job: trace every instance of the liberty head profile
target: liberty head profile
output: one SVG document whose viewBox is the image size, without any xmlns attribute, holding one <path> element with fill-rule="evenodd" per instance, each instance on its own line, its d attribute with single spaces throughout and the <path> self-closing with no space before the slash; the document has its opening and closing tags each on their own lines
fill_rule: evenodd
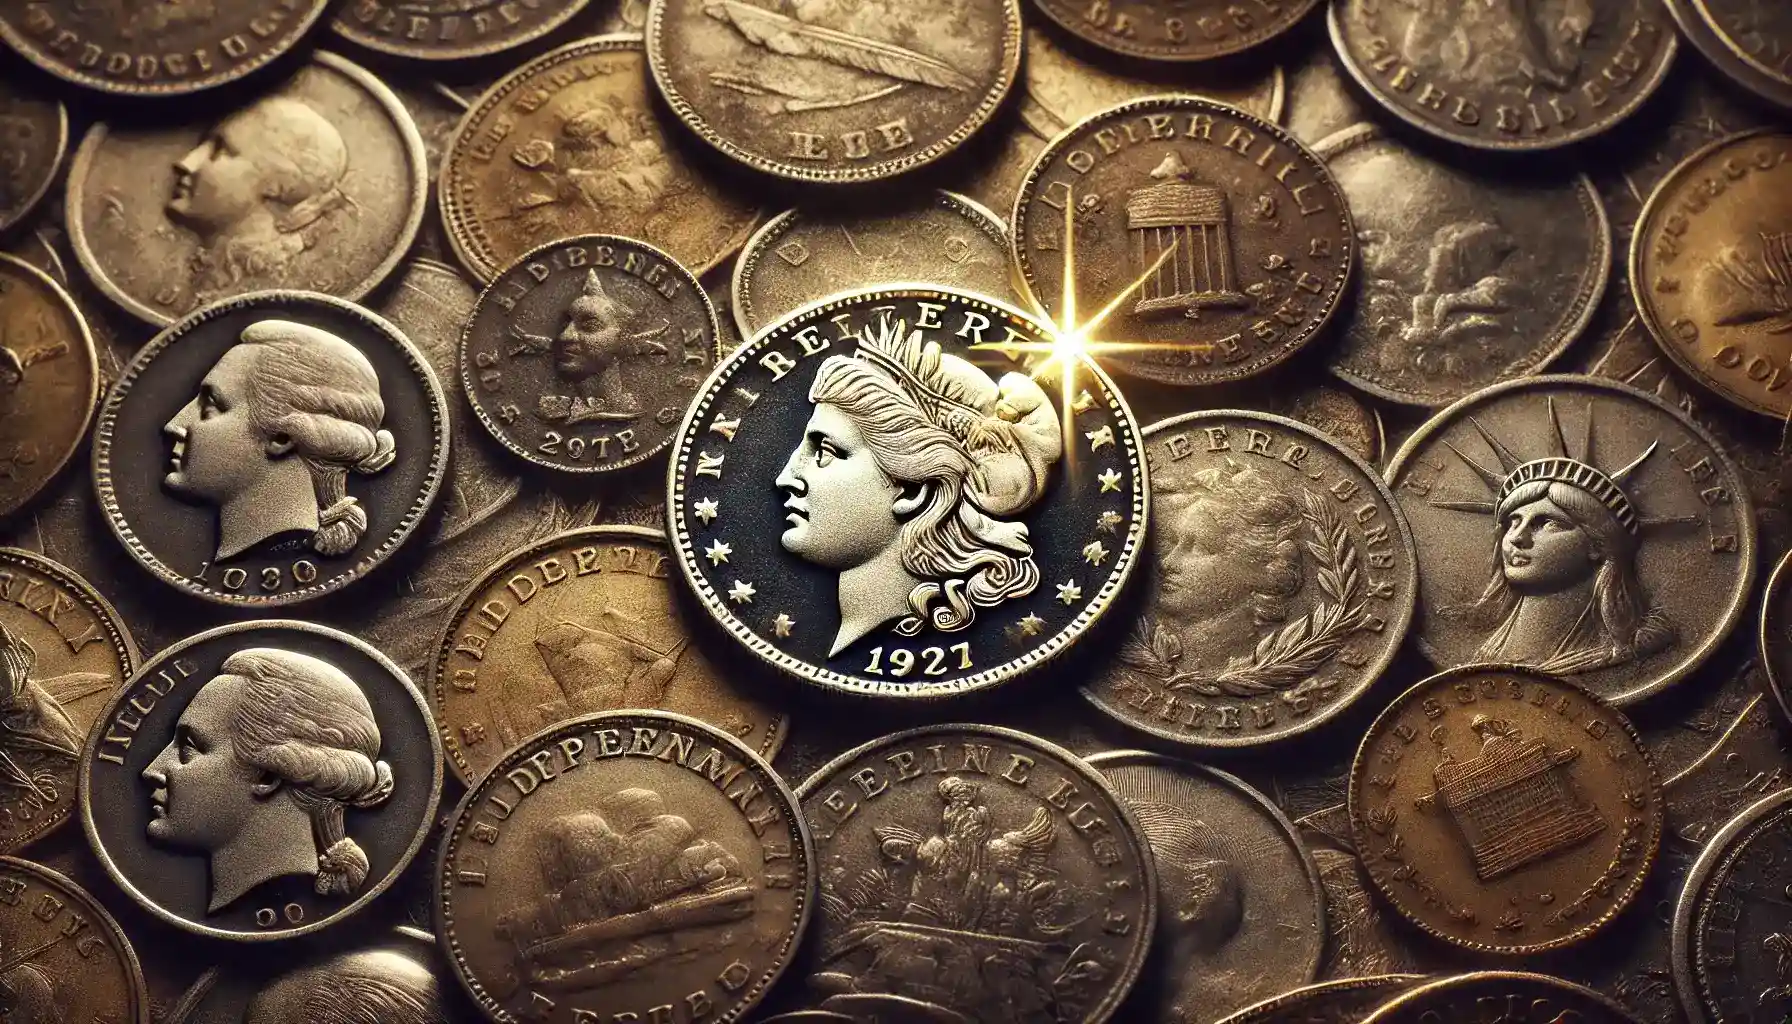
<svg viewBox="0 0 1792 1024">
<path fill-rule="evenodd" d="M 1158 575 L 1154 603 L 1161 624 L 1178 631 L 1182 651 L 1194 653 L 1210 647 L 1204 638 L 1219 636 L 1244 640 L 1285 623 L 1306 582 L 1303 504 L 1260 472 L 1230 462 L 1202 471 L 1184 483 L 1167 480 L 1153 497 L 1158 504 L 1160 537 L 1155 547 Z"/>
<path fill-rule="evenodd" d="M 436 975 L 428 966 L 395 950 L 378 948 L 345 953 L 283 975 L 261 989 L 249 1002 L 240 1024 L 448 1024 L 449 1018 Z"/>
<path fill-rule="evenodd" d="M 978 610 L 1031 594 L 1040 580 L 1027 525 L 1014 519 L 1041 500 L 1064 445 L 1057 413 L 1038 384 L 1022 373 L 1007 373 L 997 382 L 979 368 L 887 317 L 863 333 L 856 353 L 823 360 L 808 392 L 813 411 L 800 440 L 775 480 L 787 511 L 782 547 L 798 557 L 836 573 L 840 622 L 830 657 L 893 619 L 898 635 L 915 636 L 927 627 L 948 632 L 969 628 Z"/>
</svg>

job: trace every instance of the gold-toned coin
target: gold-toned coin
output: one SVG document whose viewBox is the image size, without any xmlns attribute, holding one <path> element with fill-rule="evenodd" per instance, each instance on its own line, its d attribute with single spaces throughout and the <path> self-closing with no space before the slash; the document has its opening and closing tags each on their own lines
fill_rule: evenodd
<svg viewBox="0 0 1792 1024">
<path fill-rule="evenodd" d="M 1726 77 L 1772 103 L 1792 110 L 1792 6 L 1773 0 L 1666 0 L 1666 5 L 1688 41 Z"/>
<path fill-rule="evenodd" d="M 104 907 L 68 878 L 39 864 L 0 856 L 0 1019 L 21 1024 L 60 1024 L 64 1022 L 114 1022 L 134 1024 L 150 1021 L 149 999 L 139 963 L 127 936 Z"/>
<path fill-rule="evenodd" d="M 67 110 L 60 102 L 24 91 L 10 79 L 0 78 L 0 232 L 4 232 L 29 216 L 49 191 L 57 176 L 68 145 L 69 127 Z"/>
<path fill-rule="evenodd" d="M 1489 953 L 1528 955 L 1572 945 L 1597 932 L 1635 899 L 1657 857 L 1665 813 L 1664 799 L 1653 761 L 1627 718 L 1592 694 L 1568 682 L 1513 666 L 1468 666 L 1425 679 L 1394 700 L 1367 732 L 1350 770 L 1348 803 L 1352 835 L 1365 869 L 1382 896 L 1419 929 L 1458 946 Z"/>
<path fill-rule="evenodd" d="M 46 274 L 22 260 L 0 252 L 0 517 L 11 515 L 27 505 L 48 486 L 83 443 L 96 406 L 100 374 L 97 351 L 85 319 L 66 291 Z"/>
<path fill-rule="evenodd" d="M 331 30 L 346 40 L 383 54 L 420 61 L 456 61 L 488 57 L 532 42 L 551 33 L 579 14 L 591 0 L 457 0 L 418 3 L 414 0 L 348 0 L 339 6 Z"/>
<path fill-rule="evenodd" d="M 840 183 L 875 181 L 929 164 L 957 148 L 989 121 L 1018 79 L 1022 46 L 1020 0 L 958 0 L 933 5 L 906 0 L 824 0 L 789 4 L 763 0 L 652 0 L 645 38 L 654 81 L 669 106 L 697 136 L 734 160 L 763 173 L 800 181 Z"/>
<path fill-rule="evenodd" d="M 1107 0 L 1095 3 L 1075 0 L 1034 0 L 1036 7 L 1060 27 L 1090 44 L 1130 57 L 1173 62 L 1203 61 L 1229 56 L 1264 43 L 1293 28 L 1316 6 L 1319 0 L 1249 0 L 1241 3 L 1222 0 Z"/>
<path fill-rule="evenodd" d="M 1640 1024 L 1636 1017 L 1608 997 L 1584 986 L 1553 976 L 1523 972 L 1483 971 L 1443 978 L 1423 984 L 1394 998 L 1366 1017 L 1362 1024 L 1428 1024 L 1487 1020 L 1489 1015 L 1506 1024 Z"/>
<path fill-rule="evenodd" d="M 1357 1024 L 1391 998 L 1425 980 L 1423 975 L 1396 974 L 1345 978 L 1301 987 L 1243 1009 L 1223 1020 L 1220 1024 Z"/>
</svg>

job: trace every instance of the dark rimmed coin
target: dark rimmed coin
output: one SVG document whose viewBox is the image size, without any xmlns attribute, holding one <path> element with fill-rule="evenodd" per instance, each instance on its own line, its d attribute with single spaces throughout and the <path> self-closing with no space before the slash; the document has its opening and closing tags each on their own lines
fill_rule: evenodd
<svg viewBox="0 0 1792 1024">
<path fill-rule="evenodd" d="M 1491 1013 L 1506 1024 L 1641 1024 L 1626 1009 L 1599 992 L 1554 976 L 1521 972 L 1481 971 L 1428 982 L 1397 996 L 1363 1019 L 1362 1024 L 1430 1024 L 1437 1021 L 1481 1021 Z"/>
<path fill-rule="evenodd" d="M 698 721 L 670 713 L 626 710 L 592 715 L 562 723 L 524 740 L 481 778 L 456 811 L 445 835 L 436 876 L 436 930 L 457 976 L 488 1017 L 505 1024 L 523 1020 L 554 1024 L 635 1017 L 733 1022 L 748 1014 L 790 963 L 811 914 L 817 858 L 796 797 L 765 761 L 735 739 Z"/>
<path fill-rule="evenodd" d="M 1780 791 L 1746 808 L 1711 837 L 1687 875 L 1673 917 L 1673 981 L 1687 1020 L 1699 1024 L 1783 1019 L 1792 1006 L 1792 990 L 1780 966 L 1792 927 L 1792 905 L 1788 896 L 1784 866 L 1792 855 L 1792 791 Z"/>
<path fill-rule="evenodd" d="M 140 564 L 173 587 L 216 603 L 265 608 L 305 601 L 347 586 L 379 565 L 413 533 L 438 495 L 447 463 L 448 442 L 445 400 L 432 372 L 411 343 L 384 319 L 346 301 L 303 292 L 262 292 L 214 304 L 170 327 L 142 348 L 106 397 L 96 425 L 93 460 L 97 496 L 114 534 Z"/>
<path fill-rule="evenodd" d="M 1769 102 L 1792 109 L 1792 21 L 1787 17 L 1792 10 L 1777 0 L 1666 0 L 1666 6 L 1686 37 L 1721 74 Z"/>
<path fill-rule="evenodd" d="M 85 441 L 98 396 L 100 376 L 98 353 L 86 320 L 70 295 L 51 277 L 22 260 L 0 252 L 0 519 L 26 507 L 52 482 Z"/>
<path fill-rule="evenodd" d="M 1394 996 L 1426 980 L 1424 975 L 1397 974 L 1347 978 L 1300 987 L 1242 1010 L 1224 1019 L 1223 1024 L 1357 1024 Z"/>
<path fill-rule="evenodd" d="M 1316 5 L 1319 0 L 1249 0 L 1242 2 L 1215 0 L 1126 0 L 1092 3 L 1069 0 L 1034 0 L 1036 7 L 1060 27 L 1088 43 L 1125 56 L 1172 62 L 1204 61 L 1229 56 L 1262 44 L 1295 27 Z"/>
<path fill-rule="evenodd" d="M 442 780 L 441 747 L 425 700 L 404 672 L 378 651 L 349 634 L 307 622 L 258 620 L 218 627 L 176 643 L 149 660 L 116 697 L 87 738 L 79 778 L 84 827 L 95 854 L 125 893 L 161 920 L 195 934 L 243 942 L 286 939 L 317 932 L 347 919 L 390 887 L 422 846 L 434 818 Z"/>
<path fill-rule="evenodd" d="M 382 54 L 420 61 L 462 61 L 486 57 L 528 44 L 553 32 L 579 14 L 591 0 L 453 0 L 449 2 L 405 0 L 347 0 L 338 8 L 331 30 L 344 39 Z"/>
<path fill-rule="evenodd" d="M 60 102 L 26 93 L 9 80 L 0 80 L 0 232 L 4 232 L 30 215 L 49 191 L 57 176 L 68 145 L 69 127 L 67 110 Z"/>
<path fill-rule="evenodd" d="M 133 1024 L 150 1020 L 150 1002 L 139 963 L 126 935 L 105 908 L 67 877 L 35 863 L 0 856 L 0 988 L 0 1008 L 6 1020 L 28 1024 L 88 1021 Z"/>
</svg>

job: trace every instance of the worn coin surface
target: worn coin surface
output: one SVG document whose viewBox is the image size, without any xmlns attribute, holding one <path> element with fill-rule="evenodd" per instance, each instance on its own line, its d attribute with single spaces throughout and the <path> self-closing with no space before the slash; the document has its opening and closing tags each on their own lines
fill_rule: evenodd
<svg viewBox="0 0 1792 1024">
<path fill-rule="evenodd" d="M 1630 276 L 1636 307 L 1665 354 L 1695 379 L 1734 404 L 1781 420 L 1792 415 L 1792 294 L 1782 282 L 1792 282 L 1792 132 L 1760 131 L 1730 136 L 1692 154 L 1659 184 L 1639 218 L 1630 253 Z"/>
<path fill-rule="evenodd" d="M 681 570 L 712 619 L 758 658 L 808 683 L 851 692 L 906 697 L 942 696 L 1002 683 L 1060 654 L 1093 626 L 1128 580 L 1144 530 L 1147 486 L 1137 427 L 1116 388 L 1085 355 L 1061 352 L 1029 374 L 1018 371 L 1022 354 L 1054 352 L 1051 334 L 1019 311 L 987 299 L 942 289 L 911 287 L 856 292 L 809 308 L 737 349 L 711 376 L 681 429 L 668 476 L 669 531 Z"/>
<path fill-rule="evenodd" d="M 415 123 L 398 98 L 372 74 L 335 55 L 318 52 L 288 80 L 214 120 L 170 128 L 99 122 L 86 133 L 70 168 L 67 203 L 71 247 L 96 286 L 123 309 L 152 324 L 165 325 L 212 301 L 269 288 L 305 289 L 359 300 L 384 281 L 399 264 L 417 234 L 427 206 L 428 162 Z"/>
<path fill-rule="evenodd" d="M 1767 691 L 1772 698 L 1783 723 L 1792 724 L 1792 552 L 1788 552 L 1773 571 L 1764 595 L 1760 612 L 1758 657 L 1767 679 Z"/>
<path fill-rule="evenodd" d="M 134 672 L 138 652 L 127 628 L 109 602 L 74 571 L 37 554 L 14 548 L 0 548 L 0 854 L 18 850 L 68 821 L 75 806 L 77 770 L 86 735 L 111 697 Z"/>
<path fill-rule="evenodd" d="M 1362 253 L 1362 270 L 1356 285 L 1356 311 L 1330 351 L 1328 367 L 1342 379 L 1378 397 L 1408 404 L 1445 405 L 1484 386 L 1538 371 L 1562 354 L 1588 324 L 1605 290 L 1612 264 L 1612 235 L 1599 194 L 1586 175 L 1548 180 L 1496 177 L 1422 155 L 1365 123 L 1338 133 L 1315 145 L 1348 198 Z"/>
<path fill-rule="evenodd" d="M 533 464 L 566 473 L 589 474 L 625 469 L 653 459 L 668 446 L 691 401 L 717 359 L 719 326 L 715 312 L 698 279 L 665 252 L 635 239 L 609 235 L 583 235 L 549 243 L 518 258 L 485 289 L 462 337 L 459 366 L 462 388 L 486 430 L 513 453 Z"/>
<path fill-rule="evenodd" d="M 675 147 L 651 98 L 641 37 L 616 35 L 583 39 L 529 61 L 490 88 L 468 111 L 445 156 L 440 176 L 439 201 L 446 230 L 458 259 L 484 283 L 526 252 L 570 235 L 609 233 L 642 240 L 664 251 L 692 272 L 700 275 L 732 254 L 752 230 L 759 211 L 753 202 L 698 172 Z"/>
<path fill-rule="evenodd" d="M 747 167 L 783 178 L 814 182 L 845 183 L 879 180 L 928 164 L 954 150 L 989 121 L 1018 79 L 1022 45 L 1020 0 L 957 0 L 941 4 L 917 4 L 909 0 L 853 0 L 786 4 L 768 0 L 653 0 L 647 13 L 646 44 L 654 82 L 672 110 L 698 137 Z"/>
<path fill-rule="evenodd" d="M 0 949 L 0 1006 L 7 1020 L 27 1024 L 86 1021 L 132 1023 L 150 1020 L 149 999 L 139 962 L 126 935 L 106 909 L 67 877 L 35 863 L 0 856 L 0 934 L 6 938 Z"/>
<path fill-rule="evenodd" d="M 437 871 L 437 930 L 455 973 L 492 1020 L 568 1024 L 607 1016 L 735 1022 L 751 1011 L 790 963 L 809 920 L 815 896 L 817 858 L 796 797 L 764 760 L 738 741 L 695 720 L 666 712 L 625 710 L 580 717 L 529 737 L 504 756 L 464 799 L 449 825 Z"/>
<path fill-rule="evenodd" d="M 1554 976 L 1520 972 L 1480 971 L 1428 982 L 1396 997 L 1363 1019 L 1363 1024 L 1429 1024 L 1436 1021 L 1481 1021 L 1491 1013 L 1512 1024 L 1552 1024 L 1573 1021 L 1585 1024 L 1640 1024 L 1626 1009 L 1599 992 Z"/>
<path fill-rule="evenodd" d="M 458 61 L 490 56 L 547 36 L 579 14 L 591 0 L 369 0 L 346 0 L 337 10 L 331 30 L 348 41 L 388 55 L 423 61 Z"/>
<path fill-rule="evenodd" d="M 1304 733 L 1332 719 L 1369 690 L 1407 636 L 1419 583 L 1413 538 L 1399 505 L 1377 471 L 1327 436 L 1291 419 L 1241 409 L 1192 413 L 1150 425 L 1144 433 L 1154 504 L 1140 612 L 1111 661 L 1082 686 L 1083 695 L 1116 719 L 1162 739 L 1197 748 L 1254 746 Z"/>
<path fill-rule="evenodd" d="M 218 627 L 173 644 L 146 662 L 114 699 L 86 739 L 79 778 L 84 827 L 95 854 L 122 890 L 156 917 L 189 932 L 243 943 L 308 935 L 347 919 L 389 888 L 420 849 L 434 820 L 442 779 L 441 748 L 424 698 L 404 672 L 371 646 L 346 633 L 303 621 L 257 620 Z"/>
<path fill-rule="evenodd" d="M 61 103 L 45 97 L 28 94 L 9 79 L 0 82 L 0 232 L 24 221 L 49 191 L 56 178 L 68 145 L 69 130 L 67 110 Z"/>
<path fill-rule="evenodd" d="M 1657 856 L 1665 814 L 1662 790 L 1652 760 L 1626 717 L 1575 684 L 1514 666 L 1471 666 L 1432 676 L 1397 697 L 1368 730 L 1351 768 L 1348 801 L 1351 832 L 1365 870 L 1383 897 L 1419 929 L 1460 947 L 1510 955 L 1532 954 L 1575 944 L 1607 924 L 1635 898 Z"/>
<path fill-rule="evenodd" d="M 1675 988 L 1688 1020 L 1700 1024 L 1709 1022 L 1781 1019 L 1792 1005 L 1792 988 L 1779 966 L 1792 926 L 1792 902 L 1788 901 L 1785 866 L 1792 853 L 1792 791 L 1780 791 L 1749 807 L 1712 836 L 1688 874 L 1676 907 L 1673 924 L 1673 973 Z"/>
<path fill-rule="evenodd" d="M 1328 9 L 1330 32 L 1337 53 L 1350 76 L 1389 113 L 1433 136 L 1476 149 L 1533 151 L 1569 145 L 1606 131 L 1635 112 L 1665 79 L 1677 47 L 1677 32 L 1659 0 L 1584 0 L 1567 6 L 1499 3 L 1462 4 L 1454 0 L 1337 0 Z"/>
<path fill-rule="evenodd" d="M 803 1005 L 850 1018 L 985 1024 L 1100 1024 L 1113 1014 L 1143 970 L 1159 916 L 1158 878 L 1140 821 L 1107 778 L 1067 751 L 1038 737 L 987 725 L 937 725 L 898 733 L 849 751 L 815 772 L 798 791 L 822 863 L 821 896 L 799 993 Z"/>
<path fill-rule="evenodd" d="M 1153 1009 L 1147 1013 L 1151 1020 L 1209 1024 L 1252 1004 L 1311 982 L 1319 969 L 1326 939 L 1324 892 L 1316 870 L 1293 825 L 1267 797 L 1231 775 L 1190 762 L 1152 753 L 1124 751 L 1094 755 L 1087 763 L 1102 774 L 1134 816 L 1152 852 L 1159 888 Z"/>
<path fill-rule="evenodd" d="M 214 304 L 170 327 L 142 348 L 107 395 L 95 429 L 93 467 L 98 502 L 114 534 L 140 564 L 168 584 L 212 602 L 265 608 L 308 600 L 340 589 L 370 572 L 413 533 L 437 497 L 446 470 L 448 441 L 445 401 L 431 369 L 410 342 L 387 321 L 351 303 L 310 292 L 262 292 Z"/>
<path fill-rule="evenodd" d="M 1356 238 L 1344 196 L 1320 159 L 1277 126 L 1232 107 L 1194 96 L 1159 96 L 1127 102 L 1085 119 L 1054 139 L 1039 155 L 1016 196 L 1010 227 L 1013 255 L 1030 297 L 1055 319 L 1088 317 L 1091 312 L 1116 303 L 1111 317 L 1092 331 L 1104 364 L 1131 374 L 1170 384 L 1212 384 L 1245 378 L 1278 364 L 1300 350 L 1326 326 L 1343 296 L 1355 262 Z M 1063 278 L 1074 257 L 1071 282 Z"/>
<path fill-rule="evenodd" d="M 1391 998 L 1426 980 L 1424 976 L 1406 974 L 1346 978 L 1297 988 L 1244 1009 L 1226 1018 L 1222 1024 L 1357 1024 Z"/>
<path fill-rule="evenodd" d="M 1385 429 L 1380 412 L 1348 389 L 1317 384 L 1264 397 L 1268 410 L 1313 427 L 1372 466 L 1380 463 L 1386 447 Z"/>
<path fill-rule="evenodd" d="M 100 374 L 97 351 L 86 320 L 68 293 L 51 277 L 22 260 L 0 252 L 0 517 L 10 516 L 28 505 L 53 481 L 83 443 L 97 403 Z"/>
<path fill-rule="evenodd" d="M 1667 0 L 1666 6 L 1686 37 L 1722 74 L 1770 102 L 1792 109 L 1792 11 L 1776 0 Z"/>
<path fill-rule="evenodd" d="M 1570 679 L 1621 707 L 1666 689 L 1707 659 L 1744 613 L 1755 574 L 1756 529 L 1747 490 L 1723 447 L 1681 410 L 1648 393 L 1600 378 L 1556 375 L 1496 384 L 1456 403 L 1420 427 L 1393 457 L 1386 474 L 1413 530 L 1419 554 L 1419 602 L 1413 631 L 1419 648 L 1438 667 L 1491 662 L 1520 664 Z"/>
<path fill-rule="evenodd" d="M 1319 0 L 1118 0 L 1114 2 L 1087 3 L 1074 0 L 1034 0 L 1036 7 L 1060 27 L 1091 44 L 1131 57 L 1178 62 L 1202 61 L 1232 55 L 1268 41 L 1298 24 Z"/>
</svg>

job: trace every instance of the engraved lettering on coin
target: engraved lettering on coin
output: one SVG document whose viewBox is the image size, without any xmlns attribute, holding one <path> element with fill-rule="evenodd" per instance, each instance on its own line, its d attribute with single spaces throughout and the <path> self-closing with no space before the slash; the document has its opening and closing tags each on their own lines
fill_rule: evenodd
<svg viewBox="0 0 1792 1024">
<path fill-rule="evenodd" d="M 150 1004 L 139 963 L 124 932 L 102 906 L 67 877 L 35 863 L 0 856 L 0 978 L 0 1022 L 7 1024 L 62 1024 L 83 1021 L 148 1021 Z"/>
<path fill-rule="evenodd" d="M 85 439 L 98 395 L 100 372 L 98 354 L 86 321 L 69 294 L 48 275 L 21 260 L 0 252 L 0 516 L 9 516 L 28 506 L 54 480 Z"/>
<path fill-rule="evenodd" d="M 328 952 L 293 964 L 285 962 L 256 969 L 234 965 L 208 969 L 167 1016 L 169 1024 L 461 1024 L 471 1024 L 471 1017 L 443 991 L 445 971 L 431 935 L 413 928 L 401 927 L 385 937 Z"/>
<path fill-rule="evenodd" d="M 1792 794 L 1780 791 L 1745 809 L 1714 835 L 1688 873 L 1673 919 L 1673 981 L 1687 1020 L 1701 1024 L 1730 1020 L 1771 1019 L 1792 1009 L 1792 917 L 1784 900 L 1783 865 L 1792 848 L 1792 819 L 1787 810 Z"/>
<path fill-rule="evenodd" d="M 1249 0 L 1243 3 L 1220 0 L 1116 0 L 1099 3 L 1080 3 L 1075 0 L 1034 0 L 1037 8 L 1060 27 L 1087 42 L 1124 56 L 1170 62 L 1205 61 L 1232 55 L 1264 43 L 1297 25 L 1316 5 L 1318 0 Z"/>
<path fill-rule="evenodd" d="M 4 231 L 25 220 L 49 191 L 57 176 L 68 144 L 68 113 L 61 103 L 24 92 L 10 81 L 0 82 L 0 231 Z"/>
<path fill-rule="evenodd" d="M 1601 993 L 1557 977 L 1540 974 L 1500 971 L 1477 971 L 1426 982 L 1386 1002 L 1363 1019 L 1363 1024 L 1417 1024 L 1436 1021 L 1471 1021 L 1488 1012 L 1501 1012 L 1513 1024 L 1549 1024 L 1560 1021 L 1580 1021 L 1586 1024 L 1640 1024 L 1625 1008 Z"/>
<path fill-rule="evenodd" d="M 339 6 L 331 30 L 348 41 L 391 56 L 428 61 L 456 61 L 487 57 L 545 37 L 578 15 L 590 0 L 537 0 L 520 4 L 502 0 L 349 0 Z"/>
</svg>

